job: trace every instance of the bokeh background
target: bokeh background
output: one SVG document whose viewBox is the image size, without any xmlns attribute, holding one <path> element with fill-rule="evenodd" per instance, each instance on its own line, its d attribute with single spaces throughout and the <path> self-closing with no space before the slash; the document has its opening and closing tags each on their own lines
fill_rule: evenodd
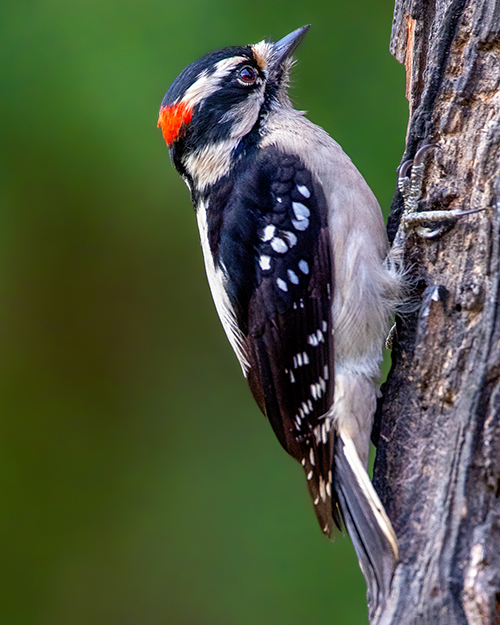
<svg viewBox="0 0 500 625">
<path fill-rule="evenodd" d="M 195 222 L 187 190 L 170 166 L 167 149 L 156 126 L 158 108 L 165 91 L 183 67 L 211 49 L 281 37 L 305 23 L 313 25 L 299 50 L 292 99 L 341 143 L 367 179 L 384 207 L 389 205 L 404 141 L 407 114 L 404 71 L 388 53 L 393 0 L 253 0 L 182 0 L 3 0 L 0 6 L 0 625 L 345 625 L 366 623 L 365 588 L 349 540 L 341 536 L 333 544 L 321 537 L 300 467 L 281 450 L 270 428 L 256 408 L 221 329 L 207 288 Z"/>
</svg>

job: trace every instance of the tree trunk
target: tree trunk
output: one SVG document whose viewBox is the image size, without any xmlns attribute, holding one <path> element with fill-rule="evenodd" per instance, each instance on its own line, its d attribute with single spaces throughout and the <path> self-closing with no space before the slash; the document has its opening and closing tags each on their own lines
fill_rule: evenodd
<svg viewBox="0 0 500 625">
<path fill-rule="evenodd" d="M 383 390 L 374 437 L 378 450 L 374 473 L 374 482 L 393 524 L 400 546 L 400 560 L 384 612 L 371 617 L 372 625 L 500 624 L 500 305 L 499 296 L 500 124 L 500 0 L 396 0 L 390 52 L 406 67 L 410 112 L 405 161 L 426 141 L 440 146 L 428 155 L 420 210 L 486 208 L 482 211 L 447 223 L 443 235 L 428 240 L 411 233 L 406 243 L 405 258 L 417 310 L 399 318 L 393 352 L 393 367 Z M 396 193 L 389 225 L 389 235 L 394 236 L 402 201 Z"/>
</svg>

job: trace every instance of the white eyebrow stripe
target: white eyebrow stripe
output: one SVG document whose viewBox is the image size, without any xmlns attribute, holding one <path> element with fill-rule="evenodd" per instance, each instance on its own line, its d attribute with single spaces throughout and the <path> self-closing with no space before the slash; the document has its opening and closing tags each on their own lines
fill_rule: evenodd
<svg viewBox="0 0 500 625">
<path fill-rule="evenodd" d="M 209 74 L 207 70 L 203 70 L 196 80 L 186 91 L 182 99 L 188 106 L 193 107 L 212 94 L 219 88 L 221 80 L 226 76 L 239 64 L 244 61 L 248 61 L 247 57 L 239 56 L 235 56 L 229 58 L 223 59 L 215 65 L 216 69 L 213 73 Z"/>
<path fill-rule="evenodd" d="M 223 77 L 227 75 L 235 67 L 242 62 L 251 62 L 248 58 L 244 56 L 232 56 L 222 60 L 216 63 L 216 70 L 214 74 L 219 77 Z"/>
</svg>

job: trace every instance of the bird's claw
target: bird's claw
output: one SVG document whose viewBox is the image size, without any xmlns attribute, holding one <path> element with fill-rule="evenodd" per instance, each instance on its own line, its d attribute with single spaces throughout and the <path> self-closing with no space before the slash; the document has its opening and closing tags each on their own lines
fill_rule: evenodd
<svg viewBox="0 0 500 625">
<path fill-rule="evenodd" d="M 398 185 L 403 187 L 405 191 L 411 192 L 413 190 L 414 182 L 421 187 L 422 180 L 420 179 L 419 173 L 423 170 L 424 160 L 427 154 L 434 149 L 441 149 L 437 144 L 427 143 L 417 150 L 414 159 L 409 159 L 403 162 L 397 169 L 398 177 Z M 411 167 L 411 184 L 410 188 L 406 181 L 409 180 L 408 172 Z M 403 198 L 410 193 L 403 193 Z M 420 196 L 421 188 L 419 188 L 419 198 Z"/>
<path fill-rule="evenodd" d="M 431 143 L 426 143 L 417 151 L 413 160 L 405 160 L 398 169 L 398 187 L 403 197 L 404 207 L 400 222 L 400 226 L 394 243 L 401 249 L 404 245 L 407 229 L 412 228 L 418 236 L 427 239 L 438 238 L 445 230 L 446 226 L 440 226 L 435 229 L 421 226 L 422 222 L 441 222 L 455 219 L 484 210 L 484 208 L 465 210 L 456 209 L 448 210 L 438 210 L 418 212 L 418 203 L 421 197 L 425 157 L 434 149 L 441 149 L 438 145 Z"/>
</svg>

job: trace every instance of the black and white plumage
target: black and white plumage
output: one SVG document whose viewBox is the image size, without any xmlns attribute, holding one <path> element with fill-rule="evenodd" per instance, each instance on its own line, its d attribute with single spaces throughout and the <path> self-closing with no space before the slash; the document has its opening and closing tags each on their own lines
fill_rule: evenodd
<svg viewBox="0 0 500 625">
<path fill-rule="evenodd" d="M 285 450 L 302 464 L 321 530 L 328 536 L 344 519 L 366 579 L 373 610 L 384 601 L 397 560 L 397 542 L 392 527 L 365 471 L 383 346 L 400 288 L 399 275 L 386 260 L 387 241 L 379 204 L 355 167 L 335 141 L 291 106 L 287 91 L 292 54 L 309 27 L 303 27 L 276 43 L 264 41 L 252 46 L 222 49 L 206 56 L 187 67 L 172 84 L 162 103 L 159 120 L 173 163 L 189 187 L 197 216 L 208 279 L 220 319 L 255 399 Z"/>
</svg>

